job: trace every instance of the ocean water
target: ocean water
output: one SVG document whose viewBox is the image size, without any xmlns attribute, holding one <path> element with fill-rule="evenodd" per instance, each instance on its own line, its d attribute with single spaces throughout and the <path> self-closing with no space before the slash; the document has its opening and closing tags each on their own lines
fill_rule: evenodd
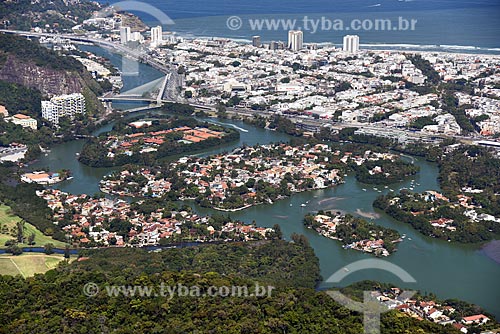
<svg viewBox="0 0 500 334">
<path fill-rule="evenodd" d="M 409 46 L 413 48 L 438 49 L 473 52 L 500 53 L 500 0 L 440 0 L 436 1 L 426 0 L 290 0 L 202 0 L 185 0 L 181 1 L 163 0 L 141 0 L 159 9 L 173 19 L 174 25 L 163 26 L 165 30 L 172 31 L 182 36 L 213 37 L 225 37 L 245 41 L 250 40 L 253 35 L 260 35 L 263 41 L 286 41 L 289 28 L 281 26 L 276 29 L 257 29 L 251 27 L 249 20 L 266 19 L 296 20 L 295 28 L 304 30 L 304 43 L 326 43 L 341 44 L 343 35 L 355 33 L 360 36 L 361 44 L 403 48 Z M 362 29 L 358 31 L 346 30 L 319 29 L 315 32 L 305 29 L 302 22 L 304 15 L 310 19 L 319 20 L 323 17 L 332 21 L 339 19 L 343 20 L 344 26 L 350 28 L 350 24 L 353 19 L 365 20 L 390 19 L 395 25 L 400 17 L 409 20 L 416 19 L 415 31 L 401 30 L 379 31 Z M 141 9 L 133 12 L 138 15 L 150 25 L 157 25 L 159 21 Z M 229 29 L 226 24 L 229 16 L 237 16 L 241 18 L 241 28 L 234 30 Z"/>
</svg>

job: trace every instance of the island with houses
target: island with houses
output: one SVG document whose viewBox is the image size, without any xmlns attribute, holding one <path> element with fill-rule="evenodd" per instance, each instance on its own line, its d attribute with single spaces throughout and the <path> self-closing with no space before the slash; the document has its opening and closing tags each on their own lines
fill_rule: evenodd
<svg viewBox="0 0 500 334">
<path fill-rule="evenodd" d="M 79 157 L 80 162 L 93 167 L 102 167 L 121 166 L 127 164 L 135 164 L 154 165 L 161 159 L 179 154 L 183 154 L 218 146 L 238 139 L 240 134 L 236 130 L 227 128 L 207 122 L 200 122 L 192 118 L 176 116 L 156 115 L 154 117 L 146 118 L 140 117 L 130 120 L 125 119 L 118 121 L 110 132 L 102 134 L 97 138 L 92 138 L 85 144 Z"/>
<path fill-rule="evenodd" d="M 377 256 L 388 256 L 396 250 L 396 244 L 402 241 L 400 234 L 395 230 L 383 227 L 367 221 L 361 218 L 347 214 L 345 215 L 339 212 L 325 211 L 320 210 L 315 214 L 307 214 L 304 219 L 305 226 L 314 230 L 324 236 L 342 242 L 344 249 L 353 249 L 367 253 L 371 253 Z"/>
<path fill-rule="evenodd" d="M 145 197 L 177 199 L 192 199 L 202 206 L 224 211 L 234 211 L 265 203 L 271 203 L 298 192 L 332 187 L 343 182 L 346 173 L 366 164 L 377 164 L 384 165 L 388 162 L 398 161 L 404 166 L 412 165 L 402 161 L 398 155 L 385 152 L 375 152 L 365 148 L 353 153 L 348 146 L 339 148 L 324 144 L 308 144 L 295 146 L 288 144 L 270 144 L 250 147 L 240 147 L 227 154 L 221 154 L 204 157 L 183 157 L 165 167 L 138 167 L 134 169 L 128 167 L 104 178 L 101 182 L 101 191 L 105 193 L 130 197 Z M 390 177 L 390 174 L 382 173 L 382 177 Z"/>
</svg>

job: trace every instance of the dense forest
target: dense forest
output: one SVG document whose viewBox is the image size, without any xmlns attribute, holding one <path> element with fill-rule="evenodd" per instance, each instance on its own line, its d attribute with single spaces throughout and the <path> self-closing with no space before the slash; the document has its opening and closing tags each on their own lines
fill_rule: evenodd
<svg viewBox="0 0 500 334">
<path fill-rule="evenodd" d="M 474 194 L 474 201 L 481 206 L 482 206 L 485 212 L 496 216 L 500 216 L 500 196 L 496 195 L 500 193 L 500 161 L 490 149 L 477 146 L 462 146 L 454 150 L 443 155 L 439 161 L 439 177 L 440 185 L 445 195 L 453 199 L 462 192 L 462 188 L 467 187 L 484 190 L 482 193 Z"/>
<path fill-rule="evenodd" d="M 362 332 L 362 315 L 344 308 L 323 292 L 316 292 L 313 287 L 319 277 L 318 261 L 304 236 L 293 235 L 294 242 L 279 241 L 236 244 L 166 250 L 157 254 L 135 249 L 118 249 L 102 251 L 87 251 L 82 260 L 28 279 L 0 275 L 0 333 L 111 333 L 319 333 L 358 334 Z M 159 292 L 162 285 L 173 286 L 198 287 L 202 293 L 207 292 L 210 287 L 247 286 L 252 292 L 257 282 L 261 286 L 274 286 L 271 294 L 260 297 L 251 296 L 243 297 L 201 297 L 172 295 L 144 297 L 107 293 L 106 286 L 148 286 Z M 382 316 L 381 330 L 383 334 L 410 333 L 460 333 L 449 326 L 443 326 L 426 321 L 417 321 L 394 310 Z M 83 287 L 91 281 L 102 289 L 93 297 L 84 296 Z"/>
<path fill-rule="evenodd" d="M 9 28 L 14 28 L 20 30 L 29 30 L 35 27 L 43 27 L 47 25 L 54 29 L 68 29 L 90 17 L 93 12 L 99 9 L 99 5 L 95 2 L 86 0 L 82 1 L 69 1 L 61 0 L 43 1 L 18 0 L 14 1 L 4 1 L 0 2 L 0 28 L 4 29 Z"/>
<path fill-rule="evenodd" d="M 389 184 L 402 181 L 407 177 L 415 174 L 419 171 L 419 167 L 399 159 L 393 161 L 391 160 L 368 161 L 361 165 L 352 164 L 356 174 L 356 179 L 360 182 L 370 184 Z M 370 173 L 370 171 L 376 167 L 380 167 L 382 171 L 381 173 Z"/>
</svg>

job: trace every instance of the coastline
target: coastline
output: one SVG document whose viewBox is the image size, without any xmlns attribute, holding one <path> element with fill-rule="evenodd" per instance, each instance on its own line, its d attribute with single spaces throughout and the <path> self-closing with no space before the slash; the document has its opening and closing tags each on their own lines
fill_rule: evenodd
<svg viewBox="0 0 500 334">
<path fill-rule="evenodd" d="M 494 56 L 500 56 L 500 47 L 486 47 L 462 45 L 430 44 L 395 43 L 361 43 L 360 46 L 361 51 L 403 52 L 411 52 L 441 54 L 471 55 Z M 179 37 L 187 39 L 212 40 L 213 39 L 225 39 L 240 44 L 252 44 L 252 40 L 245 37 L 241 37 L 219 36 L 215 35 L 211 36 L 207 35 L 198 35 L 191 33 L 172 31 L 172 33 Z M 316 43 L 312 42 L 308 43 L 304 43 L 304 45 L 308 45 L 315 44 L 322 47 L 334 47 L 338 49 L 342 49 L 342 44 L 325 41 Z M 263 39 L 261 43 L 270 43 L 272 40 Z"/>
</svg>

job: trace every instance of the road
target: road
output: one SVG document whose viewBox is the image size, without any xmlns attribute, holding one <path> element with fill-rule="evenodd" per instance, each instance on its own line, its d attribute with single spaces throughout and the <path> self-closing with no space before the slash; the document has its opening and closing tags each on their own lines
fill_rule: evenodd
<svg viewBox="0 0 500 334">
<path fill-rule="evenodd" d="M 48 37 L 53 38 L 57 37 L 70 40 L 91 43 L 104 47 L 110 48 L 118 52 L 146 63 L 151 66 L 169 76 L 165 83 L 165 91 L 162 97 L 162 102 L 184 102 L 179 97 L 179 93 L 177 88 L 182 79 L 175 68 L 159 62 L 141 50 L 130 48 L 124 45 L 106 40 L 91 38 L 84 35 L 40 33 L 12 30 L 0 29 L 1 32 L 26 36 L 31 37 Z M 329 126 L 336 129 L 355 127 L 382 134 L 391 133 L 393 137 L 404 136 L 419 138 L 423 140 L 432 140 L 435 138 L 453 138 L 462 142 L 469 142 L 485 140 L 481 137 L 469 137 L 457 135 L 430 134 L 402 129 L 391 128 L 383 125 L 377 125 L 365 123 L 337 123 L 330 120 L 317 120 L 308 118 L 285 116 L 291 119 L 295 124 L 299 123 L 306 126 L 315 127 Z M 228 108 L 227 112 L 231 114 L 236 114 L 244 116 L 258 115 L 268 117 L 275 114 L 273 112 L 265 111 L 257 111 L 249 109 L 237 108 Z M 190 103 L 193 107 L 208 110 L 215 110 L 215 106 L 211 106 L 195 103 Z"/>
</svg>

